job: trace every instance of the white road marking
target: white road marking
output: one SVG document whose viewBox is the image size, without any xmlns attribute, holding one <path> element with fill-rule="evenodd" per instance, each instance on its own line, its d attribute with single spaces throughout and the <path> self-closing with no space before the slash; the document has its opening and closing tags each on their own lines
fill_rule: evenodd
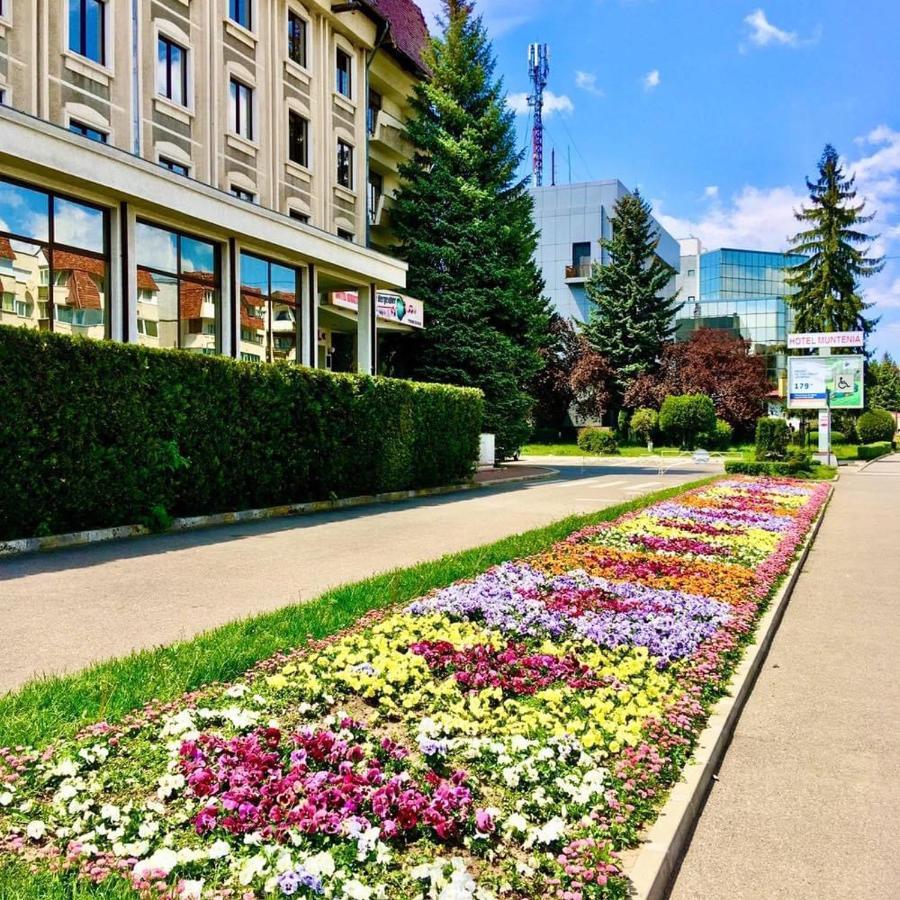
<svg viewBox="0 0 900 900">
<path fill-rule="evenodd" d="M 616 481 L 606 481 L 607 475 L 586 479 L 581 479 L 577 481 L 566 484 L 565 487 L 574 488 L 604 489 L 617 487 L 628 483 L 622 480 Z M 596 482 L 600 483 L 594 484 Z"/>
</svg>

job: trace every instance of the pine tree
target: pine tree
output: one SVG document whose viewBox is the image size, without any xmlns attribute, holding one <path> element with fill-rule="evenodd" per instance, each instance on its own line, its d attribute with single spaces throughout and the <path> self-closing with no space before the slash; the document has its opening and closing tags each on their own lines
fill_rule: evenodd
<svg viewBox="0 0 900 900">
<path fill-rule="evenodd" d="M 531 196 L 517 174 L 522 155 L 517 150 L 513 113 L 507 108 L 502 82 L 494 76 L 495 62 L 486 31 L 471 2 L 445 0 L 441 36 L 433 39 L 425 57 L 432 77 L 417 86 L 406 134 L 416 149 L 414 159 L 400 169 L 402 182 L 391 213 L 402 256 L 409 262 L 408 290 L 426 303 L 428 327 L 407 348 L 409 369 L 416 378 L 482 388 L 486 402 L 485 429 L 496 434 L 498 454 L 506 457 L 528 439 L 532 401 L 525 389 L 543 363 L 538 353 L 549 315 L 541 277 L 533 258 L 537 240 Z"/>
<path fill-rule="evenodd" d="M 586 295 L 592 306 L 585 332 L 591 344 L 609 363 L 615 373 L 616 394 L 612 405 L 617 405 L 627 387 L 637 376 L 654 368 L 659 360 L 664 344 L 674 334 L 674 313 L 681 307 L 676 295 L 665 297 L 661 294 L 673 278 L 674 270 L 656 254 L 660 238 L 648 204 L 637 191 L 619 198 L 612 219 L 613 237 L 601 240 L 601 247 L 609 253 L 609 261 L 607 265 L 594 264 L 586 288 Z"/>
<path fill-rule="evenodd" d="M 819 175 L 815 182 L 807 180 L 811 204 L 795 214 L 796 219 L 809 226 L 791 239 L 791 252 L 807 257 L 804 263 L 786 269 L 786 282 L 797 291 L 786 298 L 794 311 L 796 331 L 801 332 L 825 332 L 862 330 L 868 335 L 877 323 L 864 314 L 871 304 L 865 303 L 859 292 L 860 279 L 874 275 L 883 269 L 884 260 L 867 256 L 871 237 L 857 228 L 874 218 L 864 214 L 865 202 L 856 203 L 855 176 L 846 177 L 835 148 L 827 144 L 819 163 Z"/>
</svg>

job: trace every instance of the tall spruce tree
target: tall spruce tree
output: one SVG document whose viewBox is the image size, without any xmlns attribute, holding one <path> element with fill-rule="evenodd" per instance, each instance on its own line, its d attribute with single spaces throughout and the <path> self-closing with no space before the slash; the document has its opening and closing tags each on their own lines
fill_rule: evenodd
<svg viewBox="0 0 900 900">
<path fill-rule="evenodd" d="M 529 438 L 532 401 L 525 388 L 543 363 L 537 351 L 546 332 L 549 313 L 534 255 L 537 240 L 531 195 L 516 174 L 522 155 L 517 150 L 513 113 L 507 108 L 502 81 L 494 77 L 495 61 L 486 31 L 471 2 L 444 0 L 441 36 L 432 40 L 425 59 L 432 76 L 416 88 L 407 134 L 415 148 L 414 159 L 401 168 L 401 184 L 391 214 L 400 243 L 399 254 L 409 262 L 408 286 L 427 305 L 428 327 L 407 348 L 409 373 L 420 379 L 482 388 L 486 399 L 485 429 L 496 434 L 498 454 L 509 455 Z"/>
<path fill-rule="evenodd" d="M 794 311 L 796 330 L 800 332 L 824 332 L 862 330 L 868 335 L 877 323 L 864 314 L 872 306 L 864 301 L 859 291 L 860 279 L 874 275 L 883 269 L 884 260 L 867 256 L 872 237 L 857 229 L 874 217 L 864 214 L 865 202 L 856 203 L 855 176 L 847 178 L 835 149 L 829 144 L 825 148 L 819 163 L 819 173 L 816 182 L 807 179 L 811 205 L 795 213 L 795 218 L 809 226 L 791 239 L 791 252 L 805 256 L 805 262 L 786 269 L 786 282 L 797 290 L 786 299 Z"/>
<path fill-rule="evenodd" d="M 592 306 L 585 332 L 595 350 L 607 359 L 615 374 L 615 394 L 612 399 L 613 408 L 617 409 L 625 390 L 636 377 L 654 368 L 659 360 L 664 344 L 674 334 L 674 315 L 681 305 L 676 295 L 665 297 L 661 295 L 672 279 L 675 270 L 657 255 L 660 237 L 648 203 L 636 191 L 618 199 L 612 220 L 613 237 L 601 240 L 601 247 L 609 253 L 609 262 L 605 266 L 595 263 L 586 286 L 586 295 Z"/>
</svg>

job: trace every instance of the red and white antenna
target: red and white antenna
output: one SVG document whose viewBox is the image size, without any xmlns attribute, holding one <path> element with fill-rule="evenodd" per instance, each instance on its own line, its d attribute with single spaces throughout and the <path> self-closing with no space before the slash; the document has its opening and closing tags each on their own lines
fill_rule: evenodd
<svg viewBox="0 0 900 900">
<path fill-rule="evenodd" d="M 532 84 L 532 93 L 528 98 L 528 103 L 534 110 L 534 118 L 532 139 L 533 159 L 533 173 L 534 185 L 539 188 L 543 184 L 543 115 L 544 91 L 548 83 L 550 54 L 548 44 L 530 44 L 528 53 L 529 69 L 529 74 Z"/>
</svg>

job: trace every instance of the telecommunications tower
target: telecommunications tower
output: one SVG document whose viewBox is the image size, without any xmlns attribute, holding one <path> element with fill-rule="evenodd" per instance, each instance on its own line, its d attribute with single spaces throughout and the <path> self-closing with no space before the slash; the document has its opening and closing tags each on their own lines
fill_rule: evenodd
<svg viewBox="0 0 900 900">
<path fill-rule="evenodd" d="M 534 185 L 538 187 L 542 186 L 543 178 L 543 114 L 544 92 L 548 82 L 549 72 L 549 49 L 547 44 L 531 44 L 528 51 L 529 73 L 532 84 L 532 93 L 528 98 L 528 103 L 534 110 L 533 132 L 532 136 L 533 156 L 533 173 Z"/>
</svg>

